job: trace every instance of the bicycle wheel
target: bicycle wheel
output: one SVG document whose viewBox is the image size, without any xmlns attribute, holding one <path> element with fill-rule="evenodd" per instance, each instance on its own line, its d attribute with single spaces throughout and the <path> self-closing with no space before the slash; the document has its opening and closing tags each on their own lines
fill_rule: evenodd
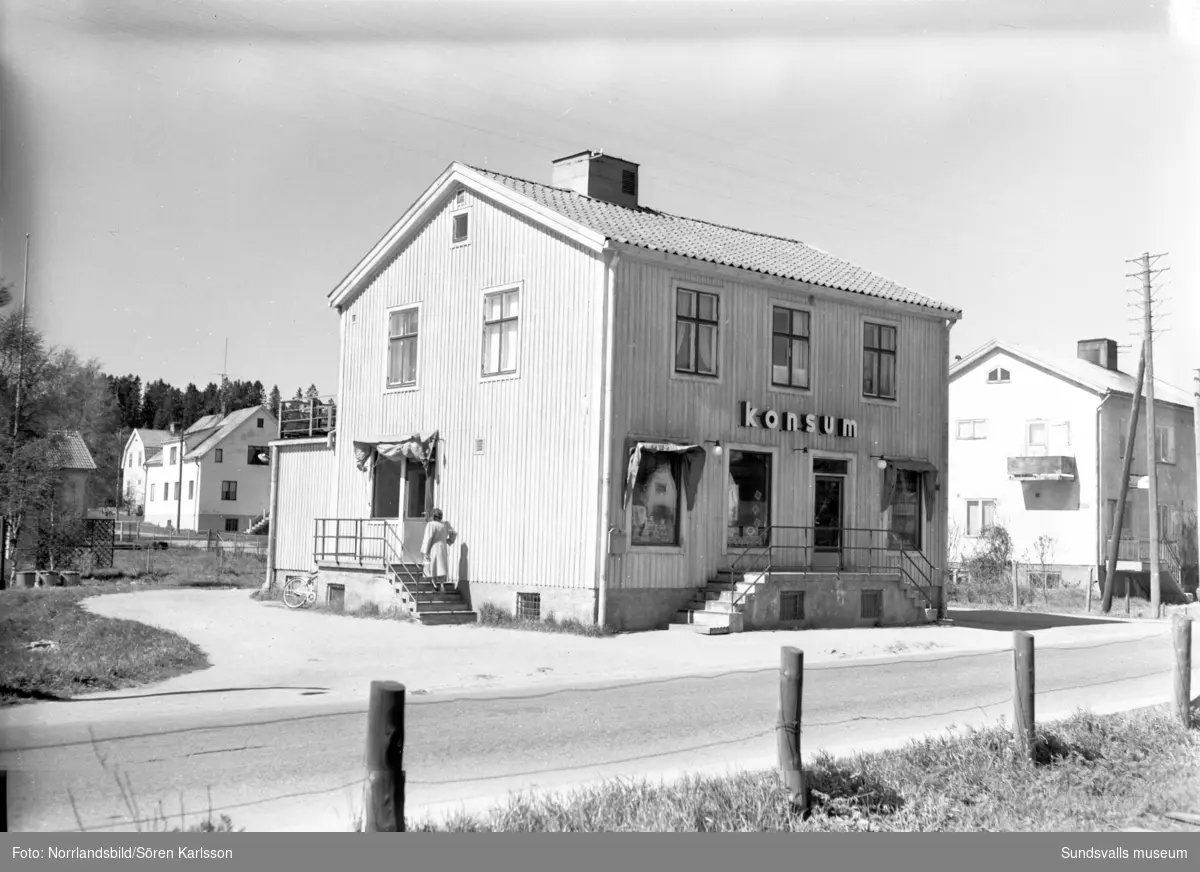
<svg viewBox="0 0 1200 872">
<path fill-rule="evenodd" d="M 285 606 L 291 609 L 297 609 L 305 605 L 308 601 L 307 580 L 303 578 L 289 578 L 285 584 L 282 596 Z"/>
</svg>

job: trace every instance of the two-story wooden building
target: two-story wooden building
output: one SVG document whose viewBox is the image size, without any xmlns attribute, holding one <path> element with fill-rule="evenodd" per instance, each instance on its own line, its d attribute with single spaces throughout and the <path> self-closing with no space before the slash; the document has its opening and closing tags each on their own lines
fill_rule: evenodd
<svg viewBox="0 0 1200 872">
<path fill-rule="evenodd" d="M 1078 341 L 1075 357 L 1056 356 L 994 339 L 955 362 L 951 370 L 950 524 L 958 544 L 953 558 L 969 556 L 987 525 L 1004 526 L 1013 541 L 1015 558 L 1046 578 L 1038 579 L 1047 585 L 1101 582 L 1120 492 L 1127 490 L 1127 505 L 1119 538 L 1117 591 L 1122 592 L 1127 578 L 1148 593 L 1150 562 L 1149 520 L 1151 511 L 1157 512 L 1164 597 L 1195 588 L 1194 540 L 1187 531 L 1196 514 L 1196 462 L 1192 396 L 1156 379 L 1155 388 L 1156 429 L 1153 468 L 1147 463 L 1145 399 L 1141 398 L 1129 479 L 1122 481 L 1129 420 L 1136 390 L 1136 378 L 1118 368 L 1117 343 L 1109 338 Z M 1150 508 L 1147 476 L 1156 474 L 1158 506 Z"/>
<path fill-rule="evenodd" d="M 272 575 L 319 566 L 322 594 L 366 599 L 398 595 L 421 615 L 469 612 L 384 564 L 415 561 L 427 512 L 438 506 L 458 532 L 451 573 L 473 609 L 488 601 L 525 615 L 571 617 L 626 630 L 672 623 L 716 632 L 768 626 L 849 626 L 926 621 L 939 604 L 945 549 L 949 333 L 960 312 L 798 241 L 658 212 L 639 203 L 639 165 L 587 151 L 554 162 L 549 185 L 453 163 L 330 294 L 341 332 L 336 435 L 302 428 L 272 445 L 279 459 L 272 509 Z M 327 495 L 302 486 L 302 480 L 328 482 Z"/>
</svg>

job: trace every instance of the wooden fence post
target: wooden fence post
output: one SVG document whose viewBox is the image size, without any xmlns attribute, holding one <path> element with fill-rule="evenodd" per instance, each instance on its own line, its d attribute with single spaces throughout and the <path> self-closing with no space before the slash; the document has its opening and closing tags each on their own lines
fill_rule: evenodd
<svg viewBox="0 0 1200 872">
<path fill-rule="evenodd" d="M 1020 606 L 1019 598 L 1018 571 L 1017 563 L 1014 559 L 1012 562 L 1012 576 L 1011 580 L 1012 586 L 1012 598 L 1013 596 L 1012 607 L 1017 610 Z"/>
<path fill-rule="evenodd" d="M 1093 575 L 1093 569 L 1089 566 L 1089 573 L 1087 593 L 1087 611 L 1090 615 L 1092 604 L 1092 591 L 1094 582 Z"/>
<path fill-rule="evenodd" d="M 784 783 L 788 791 L 793 807 L 804 813 L 808 807 L 808 795 L 804 777 L 801 750 L 802 696 L 803 674 L 803 651 L 793 647 L 783 647 L 781 652 L 779 713 L 777 731 L 779 763 Z"/>
<path fill-rule="evenodd" d="M 1186 730 L 1191 728 L 1191 651 L 1192 621 L 1188 615 L 1176 614 L 1173 620 L 1173 637 L 1175 656 L 1174 681 L 1174 693 L 1177 712 Z"/>
<path fill-rule="evenodd" d="M 403 765 L 405 688 L 401 683 L 386 681 L 371 681 L 366 751 L 366 779 L 363 809 L 363 832 L 405 832 L 405 777 Z"/>
<path fill-rule="evenodd" d="M 8 796 L 7 779 L 7 770 L 0 769 L 0 821 L 3 825 L 3 832 L 7 833 L 9 831 L 8 820 L 8 807 L 7 800 Z"/>
<path fill-rule="evenodd" d="M 1015 631 L 1013 635 L 1014 693 L 1014 737 L 1024 756 L 1033 759 L 1035 742 L 1035 703 L 1034 637 L 1028 632 Z"/>
</svg>

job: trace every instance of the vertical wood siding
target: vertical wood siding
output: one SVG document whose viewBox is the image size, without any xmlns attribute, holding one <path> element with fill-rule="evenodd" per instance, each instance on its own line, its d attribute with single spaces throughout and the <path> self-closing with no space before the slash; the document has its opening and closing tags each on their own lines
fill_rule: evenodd
<svg viewBox="0 0 1200 872">
<path fill-rule="evenodd" d="M 926 553 L 935 565 L 944 565 L 945 536 L 944 453 L 946 449 L 948 332 L 943 319 L 872 307 L 871 298 L 813 290 L 813 295 L 769 282 L 736 281 L 717 274 L 674 265 L 672 260 L 624 255 L 618 267 L 617 328 L 618 367 L 615 375 L 613 512 L 609 521 L 623 530 L 628 527 L 623 502 L 626 437 L 684 439 L 697 444 L 709 440 L 774 450 L 773 524 L 803 526 L 812 525 L 811 456 L 793 448 L 851 453 L 853 466 L 846 526 L 884 528 L 887 516 L 879 509 L 883 476 L 871 454 L 922 458 L 943 468 L 932 523 L 922 517 Z M 734 556 L 724 554 L 728 450 L 719 459 L 709 451 L 694 510 L 685 514 L 681 555 L 630 549 L 612 586 L 618 588 L 673 588 L 699 585 Z M 674 281 L 720 293 L 719 380 L 705 381 L 672 378 L 674 334 Z M 773 301 L 789 301 L 811 309 L 811 390 L 805 394 L 770 387 L 771 311 Z M 897 401 L 868 403 L 862 399 L 862 320 L 866 315 L 897 325 Z M 761 409 L 846 417 L 858 422 L 857 439 L 739 427 L 738 414 L 741 400 Z"/>
<path fill-rule="evenodd" d="M 366 475 L 354 467 L 352 441 L 437 429 L 441 436 L 434 502 L 459 532 L 450 574 L 475 581 L 541 586 L 590 587 L 594 585 L 599 445 L 595 419 L 598 311 L 604 264 L 593 252 L 548 232 L 500 204 L 468 192 L 470 244 L 452 248 L 450 200 L 343 314 L 342 395 L 339 406 L 337 516 L 369 517 L 370 493 Z M 483 292 L 508 283 L 520 284 L 519 373 L 516 378 L 481 382 Z M 387 308 L 420 302 L 417 390 L 389 392 L 384 389 L 387 348 Z M 475 440 L 483 439 L 483 454 L 475 453 Z"/>
<path fill-rule="evenodd" d="M 279 463 L 275 512 L 270 522 L 276 528 L 276 547 L 275 566 L 277 570 L 311 571 L 316 569 L 313 559 L 313 536 L 315 519 L 326 516 L 328 497 L 334 481 L 335 459 L 334 452 L 323 443 L 281 445 L 276 454 Z"/>
</svg>

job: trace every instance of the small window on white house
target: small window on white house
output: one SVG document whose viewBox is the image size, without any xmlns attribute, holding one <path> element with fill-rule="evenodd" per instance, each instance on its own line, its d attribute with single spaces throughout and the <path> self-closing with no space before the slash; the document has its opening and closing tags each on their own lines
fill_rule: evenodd
<svg viewBox="0 0 1200 872">
<path fill-rule="evenodd" d="M 389 387 L 405 387 L 415 385 L 417 380 L 417 358 L 419 335 L 419 311 L 416 307 L 389 313 L 389 331 L 387 383 Z"/>
<path fill-rule="evenodd" d="M 237 501 L 237 481 L 223 481 L 221 487 L 221 499 L 224 501 Z"/>
<path fill-rule="evenodd" d="M 973 419 L 971 420 L 961 420 L 957 422 L 957 439 L 962 440 L 981 440 L 987 438 L 987 423 L 986 419 Z"/>
<path fill-rule="evenodd" d="M 170 449 L 169 462 L 170 465 L 174 465 L 177 460 L 177 448 L 173 447 Z"/>
<path fill-rule="evenodd" d="M 987 381 L 990 384 L 1008 383 L 1010 380 L 1010 372 L 1005 368 L 997 367 L 988 372 Z"/>
<path fill-rule="evenodd" d="M 1158 462 L 1172 464 L 1176 463 L 1175 450 L 1175 431 L 1173 426 L 1156 426 L 1156 453 Z"/>
<path fill-rule="evenodd" d="M 487 294 L 485 300 L 482 373 L 486 376 L 516 373 L 518 364 L 519 289 L 511 289 Z"/>
<path fill-rule="evenodd" d="M 466 205 L 466 192 L 462 188 L 456 191 L 453 200 L 453 206 L 456 208 L 460 208 Z"/>
<path fill-rule="evenodd" d="M 967 500 L 967 525 L 966 536 L 980 536 L 985 529 L 995 525 L 996 503 L 994 499 Z"/>
<path fill-rule="evenodd" d="M 1028 421 L 1026 427 L 1026 451 L 1029 456 L 1045 456 L 1048 448 L 1048 424 L 1044 421 Z"/>
<path fill-rule="evenodd" d="M 219 449 L 215 449 L 214 463 L 223 463 L 223 449 L 217 448 Z"/>
<path fill-rule="evenodd" d="M 469 233 L 469 212 L 462 212 L 454 215 L 452 221 L 453 226 L 452 239 L 452 244 L 461 244 L 468 241 Z"/>
</svg>

